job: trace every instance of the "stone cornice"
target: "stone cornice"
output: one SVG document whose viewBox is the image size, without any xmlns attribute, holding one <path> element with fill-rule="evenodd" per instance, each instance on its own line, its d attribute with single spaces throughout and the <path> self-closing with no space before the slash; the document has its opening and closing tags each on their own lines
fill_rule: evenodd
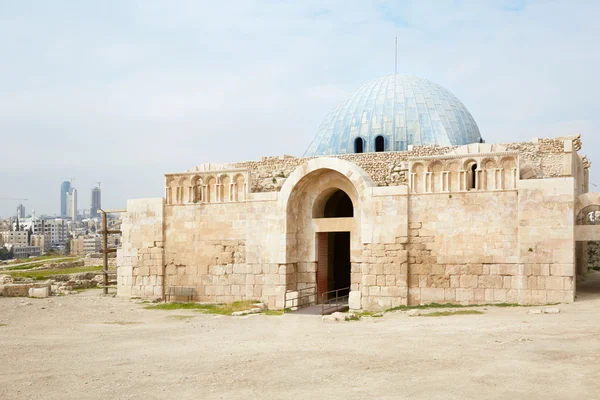
<svg viewBox="0 0 600 400">
<path fill-rule="evenodd" d="M 246 172 L 249 170 L 246 168 L 234 168 L 230 169 L 217 170 L 203 171 L 190 171 L 175 173 L 167 173 L 163 175 L 166 177 L 184 176 L 205 175 L 215 175 L 227 173 L 238 172 Z"/>
<path fill-rule="evenodd" d="M 412 156 L 407 158 L 408 161 L 431 160 L 451 159 L 466 158 L 497 156 L 518 156 L 520 152 L 516 151 L 503 151 L 501 152 L 473 153 L 457 154 L 431 155 L 433 156 Z"/>
</svg>

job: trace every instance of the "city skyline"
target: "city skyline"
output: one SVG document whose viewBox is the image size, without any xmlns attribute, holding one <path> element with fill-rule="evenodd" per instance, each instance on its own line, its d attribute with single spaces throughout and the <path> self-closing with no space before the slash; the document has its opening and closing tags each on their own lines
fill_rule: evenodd
<svg viewBox="0 0 600 400">
<path fill-rule="evenodd" d="M 30 138 L 27 160 L 20 152 L 2 154 L 8 167 L 0 197 L 25 198 L 26 211 L 54 215 L 61 209 L 56 187 L 73 176 L 84 209 L 90 206 L 89 190 L 102 180 L 104 208 L 125 208 L 126 199 L 164 196 L 164 172 L 184 170 L 205 162 L 221 163 L 287 154 L 302 156 L 329 110 L 368 80 L 394 72 L 394 38 L 398 36 L 398 72 L 430 79 L 456 94 L 472 113 L 485 141 L 499 143 L 541 137 L 581 134 L 585 152 L 593 164 L 600 161 L 600 120 L 590 94 L 600 91 L 595 72 L 600 66 L 600 55 L 592 50 L 600 30 L 593 17 L 600 11 L 600 4 L 587 3 L 519 1 L 485 2 L 404 2 L 400 4 L 357 2 L 245 3 L 177 4 L 110 0 L 105 2 L 37 4 L 35 8 L 18 1 L 3 2 L 0 32 L 15 40 L 0 42 L 0 49 L 10 62 L 0 66 L 0 130 L 8 132 L 2 144 L 9 149 L 21 149 L 23 138 Z M 17 202 L 0 201 L 0 217 L 15 216 Z M 592 171 L 591 190 L 600 186 L 600 175 Z"/>
</svg>

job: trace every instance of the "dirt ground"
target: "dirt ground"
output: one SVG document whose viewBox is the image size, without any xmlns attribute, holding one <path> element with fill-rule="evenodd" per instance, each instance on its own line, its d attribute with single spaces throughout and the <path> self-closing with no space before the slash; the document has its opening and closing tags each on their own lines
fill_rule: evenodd
<svg viewBox="0 0 600 400">
<path fill-rule="evenodd" d="M 353 398 L 502 399 L 571 399 L 598 398 L 600 391 L 600 273 L 594 273 L 578 286 L 577 303 L 559 306 L 560 314 L 529 315 L 530 308 L 486 308 L 483 315 L 466 315 L 439 317 L 409 317 L 403 312 L 388 313 L 382 318 L 364 318 L 359 322 L 324 323 L 318 315 L 302 315 L 230 317 L 200 314 L 192 311 L 167 311 L 147 310 L 132 300 L 100 296 L 96 289 L 76 295 L 43 299 L 0 298 L 0 399 L 226 399 Z"/>
</svg>

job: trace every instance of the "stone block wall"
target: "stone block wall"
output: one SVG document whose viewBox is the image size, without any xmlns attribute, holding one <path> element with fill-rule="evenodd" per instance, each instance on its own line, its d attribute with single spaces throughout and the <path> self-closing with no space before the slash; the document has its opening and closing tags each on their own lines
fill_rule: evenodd
<svg viewBox="0 0 600 400">
<path fill-rule="evenodd" d="M 386 309 L 403 305 L 407 305 L 408 291 L 407 279 L 408 265 L 408 252 L 404 248 L 405 238 L 398 238 L 397 243 L 383 244 L 364 244 L 361 263 L 352 263 L 351 270 L 351 291 L 361 291 L 361 307 L 368 310 L 375 309 Z"/>
<path fill-rule="evenodd" d="M 600 268 L 600 242 L 596 241 L 587 242 L 587 268 Z"/>
<path fill-rule="evenodd" d="M 164 214 L 164 201 L 161 197 L 156 199 L 145 199 L 127 200 L 127 213 L 123 215 L 122 225 L 123 239 L 122 248 L 117 250 L 117 265 L 119 266 L 117 274 L 117 292 L 119 296 L 152 297 L 159 298 L 163 296 L 164 260 L 164 238 L 163 234 Z"/>
<path fill-rule="evenodd" d="M 399 167 L 410 158 L 418 157 L 437 156 L 449 153 L 461 146 L 415 146 L 407 151 L 335 155 L 329 157 L 338 158 L 352 162 L 364 169 L 378 186 L 393 186 L 406 185 L 408 181 L 407 172 Z M 527 142 L 500 144 L 508 150 L 520 152 L 520 166 L 533 169 L 534 173 L 530 177 L 535 179 L 565 176 L 564 166 L 565 160 L 564 139 L 545 138 Z M 251 192 L 260 192 L 279 191 L 286 179 L 298 166 L 315 157 L 302 158 L 287 156 L 279 157 L 265 157 L 260 161 L 254 161 L 240 162 L 231 164 L 231 168 L 243 168 L 250 170 Z"/>
</svg>

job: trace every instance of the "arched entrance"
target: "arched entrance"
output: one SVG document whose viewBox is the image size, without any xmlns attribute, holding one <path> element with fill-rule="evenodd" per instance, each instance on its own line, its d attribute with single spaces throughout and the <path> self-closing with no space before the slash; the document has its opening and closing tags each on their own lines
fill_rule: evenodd
<svg viewBox="0 0 600 400">
<path fill-rule="evenodd" d="M 597 296 L 600 292 L 600 193 L 587 193 L 579 196 L 576 202 L 575 210 L 576 266 L 576 273 L 579 277 L 576 288 L 576 293 L 579 300 L 583 299 L 587 296 Z"/>
<path fill-rule="evenodd" d="M 375 185 L 367 173 L 355 164 L 343 160 L 331 158 L 320 158 L 311 160 L 297 168 L 286 180 L 277 199 L 286 210 L 285 231 L 285 242 L 280 249 L 285 252 L 285 261 L 287 269 L 286 294 L 290 291 L 290 296 L 303 296 L 312 289 L 312 304 L 319 302 L 320 298 L 317 294 L 317 285 L 321 294 L 330 288 L 351 287 L 351 292 L 360 293 L 360 263 L 362 248 L 360 223 L 361 219 L 361 206 L 369 189 Z M 356 282 L 352 282 L 351 276 L 356 276 Z"/>
</svg>

